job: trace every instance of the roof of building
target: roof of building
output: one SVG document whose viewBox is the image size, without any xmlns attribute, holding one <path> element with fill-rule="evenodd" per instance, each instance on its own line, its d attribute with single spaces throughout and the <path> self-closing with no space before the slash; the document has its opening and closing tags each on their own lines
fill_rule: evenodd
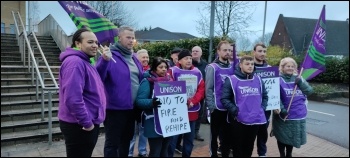
<svg viewBox="0 0 350 158">
<path fill-rule="evenodd" d="M 348 21 L 340 21 L 330 20 L 326 19 L 326 55 L 349 55 L 349 25 Z M 303 47 L 307 48 L 310 42 L 318 19 L 294 18 L 296 17 L 285 17 L 281 14 L 284 23 L 288 34 L 292 41 L 296 52 L 300 52 L 303 51 Z"/>
<path fill-rule="evenodd" d="M 168 31 L 158 27 L 155 28 L 148 31 L 136 31 L 135 34 L 137 40 L 155 40 L 159 41 L 166 40 L 176 40 L 183 39 L 196 38 L 195 36 L 185 33 L 177 33 Z"/>
</svg>

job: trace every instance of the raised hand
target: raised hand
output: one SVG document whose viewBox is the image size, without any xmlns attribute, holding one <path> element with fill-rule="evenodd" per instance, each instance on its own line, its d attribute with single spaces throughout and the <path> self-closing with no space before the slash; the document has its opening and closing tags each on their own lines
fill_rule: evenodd
<svg viewBox="0 0 350 158">
<path fill-rule="evenodd" d="M 100 44 L 100 49 L 102 49 L 102 53 L 103 51 L 102 56 L 106 61 L 109 61 L 111 59 L 112 55 L 111 51 L 110 51 L 109 47 L 105 46 L 102 47 Z"/>
</svg>

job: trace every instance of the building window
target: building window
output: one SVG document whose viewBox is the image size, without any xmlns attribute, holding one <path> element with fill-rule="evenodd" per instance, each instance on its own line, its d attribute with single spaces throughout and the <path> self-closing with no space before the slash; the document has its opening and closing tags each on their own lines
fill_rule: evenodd
<svg viewBox="0 0 350 158">
<path fill-rule="evenodd" d="M 1 22 L 1 33 L 5 33 L 5 23 Z"/>
<path fill-rule="evenodd" d="M 15 25 L 14 24 L 10 24 L 10 34 L 15 34 Z"/>
</svg>

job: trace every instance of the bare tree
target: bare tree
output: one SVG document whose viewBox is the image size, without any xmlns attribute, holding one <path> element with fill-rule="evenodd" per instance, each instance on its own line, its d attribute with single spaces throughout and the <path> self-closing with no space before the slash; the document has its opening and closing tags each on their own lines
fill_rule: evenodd
<svg viewBox="0 0 350 158">
<path fill-rule="evenodd" d="M 256 39 L 254 43 L 261 43 L 265 44 L 266 48 L 267 47 L 270 45 L 270 41 L 272 37 L 273 33 L 271 31 L 270 33 L 266 33 L 264 38 L 264 40 L 262 36 L 257 39 Z"/>
<path fill-rule="evenodd" d="M 137 27 L 137 23 L 133 15 L 133 11 L 129 11 L 124 5 L 123 2 L 119 1 L 86 1 L 91 7 L 104 16 L 112 22 L 117 26 L 119 27 L 125 25 L 131 26 L 131 27 L 135 28 Z"/>
<path fill-rule="evenodd" d="M 215 16 L 214 29 L 217 36 L 227 37 L 231 37 L 231 34 L 235 33 L 238 34 L 246 34 L 252 32 L 246 29 L 251 21 L 253 13 L 255 9 L 251 8 L 255 5 L 248 1 L 216 1 L 215 10 Z M 203 8 L 197 8 L 200 15 L 200 19 L 196 21 L 197 23 L 196 29 L 200 34 L 204 36 L 209 37 L 209 27 L 210 29 L 209 23 L 210 19 L 211 1 L 202 3 Z"/>
<path fill-rule="evenodd" d="M 30 26 L 32 30 L 36 32 L 38 30 L 37 27 L 37 26 L 40 21 L 40 15 L 39 17 L 40 13 L 39 6 L 38 2 L 40 1 L 28 1 L 29 4 L 30 2 L 30 8 L 28 8 L 28 14 L 29 12 L 28 18 L 30 18 L 30 23 L 28 23 Z"/>
<path fill-rule="evenodd" d="M 241 51 L 246 52 L 250 50 L 252 50 L 252 43 L 249 38 L 248 38 L 245 36 L 241 36 L 240 39 L 239 37 L 236 45 L 238 46 L 238 50 Z"/>
</svg>

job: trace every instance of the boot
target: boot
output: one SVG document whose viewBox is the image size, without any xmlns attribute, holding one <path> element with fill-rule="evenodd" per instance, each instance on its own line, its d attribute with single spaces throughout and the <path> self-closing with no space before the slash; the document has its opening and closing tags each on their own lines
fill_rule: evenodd
<svg viewBox="0 0 350 158">
<path fill-rule="evenodd" d="M 204 141 L 204 139 L 200 136 L 199 132 L 196 132 L 195 137 L 196 140 L 200 141 Z"/>
</svg>

